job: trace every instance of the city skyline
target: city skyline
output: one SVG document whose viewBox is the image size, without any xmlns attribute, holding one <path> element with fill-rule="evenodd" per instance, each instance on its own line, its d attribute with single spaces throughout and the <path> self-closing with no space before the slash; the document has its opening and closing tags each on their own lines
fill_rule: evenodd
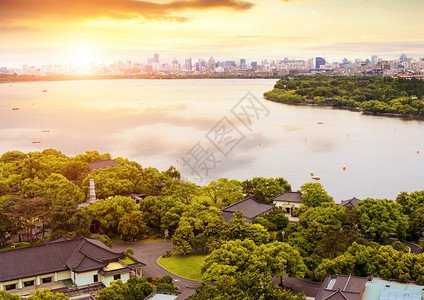
<svg viewBox="0 0 424 300">
<path fill-rule="evenodd" d="M 424 34 L 420 13 L 424 7 L 423 1 L 415 0 L 400 1 L 395 0 L 353 1 L 324 0 L 319 2 L 310 0 L 245 0 L 232 0 L 210 1 L 203 0 L 145 1 L 128 0 L 120 1 L 62 1 L 32 0 L 24 2 L 11 0 L 2 0 L 0 13 L 2 42 L 0 46 L 0 65 L 40 64 L 95 61 L 107 63 L 121 59 L 136 61 L 141 57 L 149 57 L 152 52 L 159 52 L 163 58 L 183 60 L 188 57 L 208 57 L 212 55 L 218 59 L 233 59 L 242 57 L 251 62 L 266 58 L 306 59 L 318 56 L 324 57 L 329 61 L 340 61 L 344 58 L 368 58 L 373 54 L 386 60 L 395 59 L 403 52 L 410 57 L 422 57 L 424 53 L 424 43 L 421 38 Z"/>
</svg>

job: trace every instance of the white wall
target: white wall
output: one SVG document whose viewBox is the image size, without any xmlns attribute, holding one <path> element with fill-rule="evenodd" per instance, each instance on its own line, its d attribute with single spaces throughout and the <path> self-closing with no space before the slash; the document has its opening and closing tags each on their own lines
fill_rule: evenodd
<svg viewBox="0 0 424 300">
<path fill-rule="evenodd" d="M 114 281 L 114 276 L 106 276 L 108 277 L 99 276 L 99 281 L 101 281 L 105 286 L 109 286 L 112 281 Z M 124 273 L 126 274 L 121 274 L 121 278 L 122 282 L 126 283 L 130 277 L 129 273 Z"/>
<path fill-rule="evenodd" d="M 58 281 L 67 279 L 71 279 L 72 277 L 71 272 L 72 274 L 71 270 L 67 270 L 65 271 L 57 272 L 57 279 Z M 49 277 L 48 275 L 47 277 Z"/>
<path fill-rule="evenodd" d="M 98 271 L 96 270 L 94 271 L 92 271 L 80 273 L 75 273 L 75 281 L 74 283 L 78 286 L 83 286 L 85 285 L 94 283 L 93 278 L 93 276 L 98 274 Z"/>
</svg>

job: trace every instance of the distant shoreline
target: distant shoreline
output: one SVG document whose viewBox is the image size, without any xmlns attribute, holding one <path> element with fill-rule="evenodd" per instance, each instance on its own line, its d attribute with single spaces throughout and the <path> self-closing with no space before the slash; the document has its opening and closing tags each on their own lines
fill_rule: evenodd
<svg viewBox="0 0 424 300">
<path fill-rule="evenodd" d="M 392 113 L 375 113 L 363 110 L 364 109 L 350 107 L 346 106 L 334 107 L 331 105 L 326 104 L 326 105 L 319 104 L 313 103 L 315 104 L 305 103 L 284 103 L 270 98 L 264 97 L 264 99 L 281 104 L 287 105 L 300 106 L 323 107 L 330 108 L 336 110 L 348 110 L 353 112 L 357 112 L 361 113 L 365 115 L 395 118 L 409 120 L 424 120 L 424 116 L 408 114 L 408 115 Z"/>
<path fill-rule="evenodd" d="M 64 81 L 91 80 L 102 80 L 125 79 L 142 79 L 165 80 L 170 80 L 175 79 L 179 80 L 184 79 L 280 79 L 282 76 L 272 75 L 266 75 L 262 76 L 258 75 L 253 76 L 247 75 L 222 75 L 218 76 L 210 75 L 94 75 L 90 76 L 70 75 L 39 76 L 29 75 L 14 75 L 4 74 L 0 76 L 0 84 L 5 83 L 30 82 Z"/>
</svg>

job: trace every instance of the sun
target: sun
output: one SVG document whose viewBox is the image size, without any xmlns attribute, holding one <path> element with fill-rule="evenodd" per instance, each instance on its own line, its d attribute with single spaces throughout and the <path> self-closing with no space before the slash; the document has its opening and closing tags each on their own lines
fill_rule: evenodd
<svg viewBox="0 0 424 300">
<path fill-rule="evenodd" d="M 92 53 L 88 47 L 80 47 L 72 49 L 69 59 L 71 64 L 75 66 L 84 66 L 88 65 L 93 62 L 93 57 Z"/>
</svg>

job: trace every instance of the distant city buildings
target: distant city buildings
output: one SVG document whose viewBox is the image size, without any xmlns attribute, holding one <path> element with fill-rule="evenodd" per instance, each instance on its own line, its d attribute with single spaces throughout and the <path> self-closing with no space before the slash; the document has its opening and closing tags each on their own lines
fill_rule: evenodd
<svg viewBox="0 0 424 300">
<path fill-rule="evenodd" d="M 144 61 L 118 61 L 108 65 L 94 63 L 83 66 L 75 66 L 70 63 L 66 64 L 57 64 L 43 65 L 38 67 L 25 64 L 20 68 L 12 68 L 5 66 L 0 66 L 0 74 L 33 75 L 37 76 L 100 75 L 123 75 L 169 75 L 173 74 L 181 76 L 192 75 L 225 76 L 281 76 L 289 74 L 315 74 L 324 73 L 338 75 L 378 75 L 391 76 L 400 74 L 411 75 L 417 75 L 424 74 L 424 58 L 415 58 L 409 57 L 405 54 L 401 54 L 399 59 L 389 60 L 383 60 L 376 55 L 372 55 L 369 60 L 356 59 L 352 60 L 345 58 L 341 62 L 328 62 L 324 57 L 317 57 L 304 60 L 299 60 L 286 58 L 278 59 L 265 59 L 260 62 L 254 61 L 249 62 L 244 57 L 237 60 L 227 60 L 223 61 L 217 60 L 211 56 L 209 59 L 200 58 L 194 63 L 191 57 L 181 61 L 177 59 L 161 63 L 159 54 L 155 53 L 152 57 Z"/>
</svg>

